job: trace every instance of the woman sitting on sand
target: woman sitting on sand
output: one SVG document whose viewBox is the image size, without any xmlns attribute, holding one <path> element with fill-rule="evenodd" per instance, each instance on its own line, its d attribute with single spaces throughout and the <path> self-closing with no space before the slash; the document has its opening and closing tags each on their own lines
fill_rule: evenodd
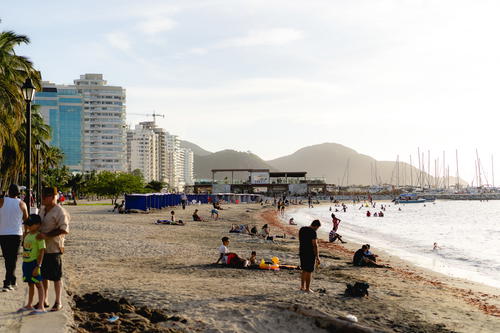
<svg viewBox="0 0 500 333">
<path fill-rule="evenodd" d="M 266 238 L 270 237 L 270 226 L 269 228 L 268 224 L 265 224 L 262 228 L 261 232 L 261 236 L 264 238 Z"/>
</svg>

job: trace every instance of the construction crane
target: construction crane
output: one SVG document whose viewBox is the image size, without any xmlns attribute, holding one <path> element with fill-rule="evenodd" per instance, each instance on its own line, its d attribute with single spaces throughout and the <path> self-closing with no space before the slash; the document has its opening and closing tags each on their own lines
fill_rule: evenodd
<svg viewBox="0 0 500 333">
<path fill-rule="evenodd" d="M 153 121 L 156 122 L 156 117 L 166 118 L 165 117 L 165 115 L 163 114 L 154 113 L 156 112 L 154 110 L 152 114 L 147 114 L 131 113 L 127 113 L 127 115 L 142 116 L 151 116 L 153 117 Z"/>
</svg>

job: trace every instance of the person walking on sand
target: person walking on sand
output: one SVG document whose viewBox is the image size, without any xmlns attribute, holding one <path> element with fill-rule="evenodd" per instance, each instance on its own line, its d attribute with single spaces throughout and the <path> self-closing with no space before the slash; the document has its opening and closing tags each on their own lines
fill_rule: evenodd
<svg viewBox="0 0 500 333">
<path fill-rule="evenodd" d="M 55 293 L 55 303 L 50 311 L 59 311 L 62 307 L 61 298 L 63 283 L 62 284 L 63 266 L 62 255 L 64 252 L 64 241 L 65 235 L 69 233 L 69 225 L 70 217 L 66 210 L 57 204 L 57 187 L 47 187 L 42 190 L 42 206 L 39 214 L 42 220 L 41 229 L 36 239 L 44 239 L 46 244 L 46 250 L 44 258 L 44 262 L 42 269 L 43 284 L 45 297 L 44 306 L 48 307 L 48 280 L 53 281 Z"/>
<path fill-rule="evenodd" d="M 320 220 L 314 220 L 310 226 L 302 227 L 299 231 L 299 249 L 300 263 L 302 271 L 301 278 L 301 286 L 300 290 L 311 293 L 310 285 L 313 273 L 315 266 L 320 264 L 319 253 L 317 243 L 317 231 L 321 225 Z"/>
<path fill-rule="evenodd" d="M 11 184 L 8 191 L 8 196 L 0 199 L 0 245 L 4 259 L 5 271 L 5 278 L 3 282 L 3 286 L 2 291 L 7 292 L 13 290 L 16 285 L 16 280 L 15 271 L 17 262 L 18 252 L 20 246 L 23 233 L 22 222 L 28 219 L 28 212 L 26 204 L 18 198 L 20 191 L 19 186 L 15 184 Z"/>
</svg>

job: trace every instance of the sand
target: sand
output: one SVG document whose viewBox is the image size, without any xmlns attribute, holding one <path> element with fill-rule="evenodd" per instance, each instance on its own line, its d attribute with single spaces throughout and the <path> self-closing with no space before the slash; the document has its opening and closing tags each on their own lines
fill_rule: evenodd
<svg viewBox="0 0 500 333">
<path fill-rule="evenodd" d="M 317 293 L 307 294 L 299 291 L 299 272 L 282 270 L 278 272 L 227 268 L 213 264 L 218 258 L 217 249 L 223 236 L 231 237 L 230 250 L 246 258 L 255 249 L 258 259 L 278 256 L 283 263 L 298 264 L 298 240 L 291 238 L 297 234 L 299 228 L 285 225 L 277 217 L 274 209 L 253 204 L 235 205 L 225 205 L 219 221 L 209 220 L 210 207 L 206 205 L 175 209 L 176 215 L 189 223 L 185 226 L 155 225 L 154 220 L 168 218 L 170 209 L 144 214 L 112 214 L 109 206 L 66 206 L 72 217 L 70 234 L 67 239 L 65 258 L 66 290 L 74 295 L 98 292 L 112 299 L 124 297 L 134 305 L 161 309 L 168 315 L 176 315 L 186 319 L 185 323 L 167 323 L 182 331 L 227 332 L 327 332 L 317 326 L 317 320 L 295 309 L 312 309 L 332 318 L 355 315 L 361 325 L 381 331 L 394 332 L 500 332 L 500 290 L 465 281 L 451 278 L 415 267 L 397 258 L 381 253 L 381 259 L 394 268 L 356 268 L 348 263 L 357 244 L 336 245 L 320 242 L 322 266 L 314 276 L 312 287 Z M 227 232 L 232 223 L 256 224 L 261 227 L 264 223 L 271 223 L 271 234 L 287 234 L 287 238 L 273 242 Z M 369 297 L 351 298 L 343 295 L 347 283 L 362 281 L 370 283 Z M 195 208 L 199 208 L 201 217 L 208 218 L 208 222 L 192 222 L 190 217 Z"/>
</svg>

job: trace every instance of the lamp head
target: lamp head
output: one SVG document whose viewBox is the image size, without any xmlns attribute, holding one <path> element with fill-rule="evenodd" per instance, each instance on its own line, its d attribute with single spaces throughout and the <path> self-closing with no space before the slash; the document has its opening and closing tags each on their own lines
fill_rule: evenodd
<svg viewBox="0 0 500 333">
<path fill-rule="evenodd" d="M 33 100 L 34 94 L 36 90 L 30 78 L 27 78 L 24 83 L 22 87 L 22 90 L 24 98 L 26 102 L 30 102 Z"/>
</svg>

